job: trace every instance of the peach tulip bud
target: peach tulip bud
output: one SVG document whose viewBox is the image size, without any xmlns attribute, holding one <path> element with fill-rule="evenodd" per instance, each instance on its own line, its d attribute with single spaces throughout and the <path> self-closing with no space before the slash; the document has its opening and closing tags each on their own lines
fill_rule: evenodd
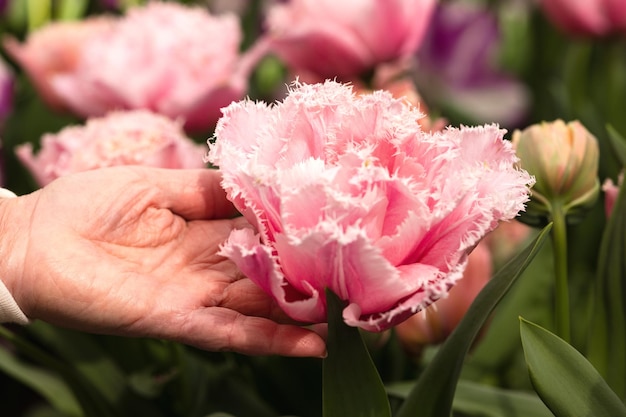
<svg viewBox="0 0 626 417">
<path fill-rule="evenodd" d="M 492 259 L 488 248 L 482 241 L 471 253 L 468 258 L 468 263 L 462 277 L 449 292 L 447 296 L 438 300 L 422 311 L 412 316 L 405 321 L 395 326 L 396 333 L 403 347 L 412 355 L 418 355 L 424 346 L 443 342 L 457 326 L 478 294 L 490 279 L 492 272 Z"/>
<path fill-rule="evenodd" d="M 534 225 L 544 223 L 553 211 L 554 204 L 561 205 L 570 223 L 577 221 L 586 210 L 594 204 L 598 196 L 600 188 L 598 176 L 599 149 L 597 140 L 578 120 L 567 123 L 561 120 L 550 122 L 544 122 L 530 126 L 522 131 L 516 130 L 513 134 L 512 140 L 522 167 L 535 177 L 536 181 L 527 210 L 527 215 L 521 219 Z"/>
</svg>

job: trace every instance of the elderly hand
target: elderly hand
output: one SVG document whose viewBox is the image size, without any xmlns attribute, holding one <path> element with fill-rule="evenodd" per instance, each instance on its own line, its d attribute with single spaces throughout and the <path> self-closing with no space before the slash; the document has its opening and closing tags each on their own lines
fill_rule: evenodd
<svg viewBox="0 0 626 417">
<path fill-rule="evenodd" d="M 231 218 L 235 211 L 220 186 L 220 174 L 213 170 L 170 170 L 136 167 L 115 167 L 62 177 L 33 194 L 0 201 L 0 249 L 4 257 L 0 276 L 25 314 L 32 319 L 41 319 L 54 324 L 95 333 L 165 338 L 209 350 L 231 350 L 248 354 L 273 354 L 295 356 L 322 356 L 325 352 L 325 343 L 316 333 L 291 323 L 264 292 L 242 275 L 230 261 L 215 253 L 234 227 L 246 226 L 243 218 Z"/>
</svg>

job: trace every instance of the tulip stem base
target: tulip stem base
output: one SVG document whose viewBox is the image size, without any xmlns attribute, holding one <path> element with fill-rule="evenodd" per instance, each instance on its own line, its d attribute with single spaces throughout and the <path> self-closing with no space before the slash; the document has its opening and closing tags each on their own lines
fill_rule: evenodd
<svg viewBox="0 0 626 417">
<path fill-rule="evenodd" d="M 331 291 L 327 289 L 326 293 L 328 313 L 328 331 L 327 346 L 328 354 L 323 363 L 323 417 L 391 417 L 391 411 L 386 391 L 375 365 L 371 358 L 358 328 L 346 325 L 342 316 L 342 311 L 346 304 Z"/>
</svg>

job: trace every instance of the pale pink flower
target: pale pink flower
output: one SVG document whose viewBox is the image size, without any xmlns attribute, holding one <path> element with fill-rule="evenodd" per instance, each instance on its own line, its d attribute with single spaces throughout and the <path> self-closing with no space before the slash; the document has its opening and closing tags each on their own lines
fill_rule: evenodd
<svg viewBox="0 0 626 417">
<path fill-rule="evenodd" d="M 514 166 L 517 160 L 509 142 L 502 139 L 504 131 L 493 125 L 425 133 L 419 127 L 417 110 L 383 91 L 357 96 L 349 86 L 328 81 L 322 84 L 295 86 L 284 101 L 273 106 L 248 100 L 231 104 L 218 124 L 207 159 L 220 167 L 228 196 L 258 231 L 258 236 L 250 229 L 234 230 L 220 252 L 234 261 L 242 272 L 274 297 L 288 315 L 303 322 L 322 322 L 326 320 L 325 289 L 329 288 L 348 303 L 342 314 L 347 324 L 370 330 L 384 330 L 422 309 L 444 294 L 462 275 L 468 253 L 486 233 L 496 227 L 498 221 L 516 216 L 528 198 L 530 175 Z"/>
<path fill-rule="evenodd" d="M 296 72 L 304 71 L 313 73 L 322 78 L 347 77 L 358 75 L 380 63 L 394 60 L 414 54 L 420 44 L 437 0 L 293 0 L 287 3 L 275 5 L 268 13 L 268 31 L 272 50 Z"/>
<path fill-rule="evenodd" d="M 487 245 L 481 242 L 469 255 L 467 265 L 462 278 L 449 292 L 446 297 L 441 298 L 426 308 L 395 327 L 396 332 L 401 343 L 407 351 L 414 355 L 418 355 L 425 346 L 443 342 L 452 332 L 460 322 L 478 294 L 491 278 L 492 270 L 492 258 Z"/>
<path fill-rule="evenodd" d="M 61 22 L 50 24 L 36 31 L 29 34 L 25 42 L 21 43 L 13 37 L 7 35 L 3 40 L 3 45 L 9 56 L 15 60 L 30 78 L 45 102 L 54 109 L 64 109 L 64 100 L 60 98 L 51 84 L 52 79 L 61 74 L 71 73 L 75 71 L 84 45 L 95 35 L 102 32 L 107 33 L 114 19 L 102 16 L 78 22 Z"/>
<path fill-rule="evenodd" d="M 72 64 L 57 70 L 49 80 L 53 94 L 75 113 L 84 117 L 101 116 L 112 110 L 127 109 L 148 109 L 172 118 L 183 118 L 187 129 L 193 131 L 211 130 L 221 114 L 220 108 L 242 98 L 246 91 L 249 73 L 263 52 L 254 48 L 243 57 L 239 51 L 242 35 L 238 17 L 233 14 L 214 16 L 202 7 L 188 7 L 178 3 L 148 2 L 145 6 L 130 8 L 125 16 L 119 17 L 105 30 L 88 37 L 72 55 Z"/>
<path fill-rule="evenodd" d="M 113 112 L 104 117 L 89 119 L 84 126 L 69 126 L 55 134 L 45 134 L 42 138 L 40 151 L 35 156 L 31 143 L 25 144 L 16 148 L 16 154 L 23 164 L 28 168 L 39 185 L 44 186 L 58 177 L 77 172 L 118 165 L 140 165 L 164 168 L 204 168 L 203 156 L 206 151 L 205 147 L 195 143 L 184 134 L 181 124 L 165 117 L 145 110 Z"/>
<path fill-rule="evenodd" d="M 557 26 L 568 33 L 576 35 L 593 36 L 603 36 L 615 33 L 626 33 L 626 2 L 623 0 L 541 0 L 540 3 L 548 18 Z"/>
</svg>

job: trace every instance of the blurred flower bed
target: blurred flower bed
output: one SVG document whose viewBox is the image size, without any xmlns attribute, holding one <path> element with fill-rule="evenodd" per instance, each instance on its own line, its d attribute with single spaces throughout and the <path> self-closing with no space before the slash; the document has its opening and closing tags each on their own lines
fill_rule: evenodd
<svg viewBox="0 0 626 417">
<path fill-rule="evenodd" d="M 476 132 L 465 126 L 481 125 L 495 137 L 502 136 L 534 179 L 487 178 L 508 191 L 534 183 L 527 207 L 518 219 L 501 223 L 483 239 L 469 240 L 458 254 L 446 249 L 445 268 L 459 273 L 419 306 L 425 309 L 412 316 L 400 308 L 399 317 L 381 324 L 389 308 L 373 307 L 367 323 L 357 314 L 349 324 L 357 325 L 390 396 L 391 410 L 401 412 L 407 385 L 424 375 L 483 287 L 549 223 L 552 235 L 483 324 L 464 359 L 452 407 L 453 416 L 571 416 L 557 407 L 546 376 L 535 372 L 527 350 L 529 335 L 520 343 L 520 317 L 558 334 L 589 361 L 620 401 L 626 400 L 626 209 L 621 185 L 626 157 L 626 2 L 618 0 L 211 0 L 150 1 L 132 0 L 0 0 L 2 55 L 0 63 L 0 184 L 20 195 L 31 192 L 64 174 L 113 165 L 141 164 L 174 169 L 213 167 L 206 160 L 211 145 L 222 140 L 208 157 L 236 184 L 249 161 L 269 160 L 266 137 L 280 138 L 305 127 L 346 89 L 359 96 L 384 89 L 387 95 L 370 100 L 383 108 L 379 113 L 364 111 L 336 122 L 338 132 L 349 123 L 359 128 L 372 118 L 408 117 L 393 107 L 399 102 L 411 105 L 424 137 L 444 139 Z M 4 415 L 31 417 L 60 416 L 157 416 L 316 417 L 322 415 L 322 361 L 206 352 L 171 342 L 90 335 L 36 322 L 24 328 L 4 326 L 0 338 L 0 377 Z M 301 86 L 328 81 L 339 84 L 308 114 L 286 98 Z M 280 306 L 301 320 L 324 321 L 318 298 L 306 312 L 288 301 Z M 254 245 L 250 236 L 239 236 L 226 250 L 243 266 L 242 253 Z M 243 130 L 218 125 L 226 107 L 229 117 L 252 117 Z M 484 204 L 494 211 L 522 198 L 518 197 Z M 393 143 L 393 156 L 414 151 Z M 258 101 L 277 103 L 271 116 Z M 500 213 L 491 217 L 481 212 L 490 223 L 509 218 Z M 501 163 L 502 159 L 479 156 L 485 165 Z M 275 245 L 273 231 L 262 230 L 265 241 Z M 468 168 L 455 173 L 467 179 L 475 173 Z M 589 412 L 597 412 L 596 400 L 588 399 Z M 308 268 L 295 265 L 290 268 L 305 276 Z M 287 112 L 289 123 L 274 123 Z M 248 98 L 240 108 L 227 107 Z M 309 205 L 321 196 L 311 193 Z M 258 170 L 272 171 L 259 162 Z M 485 188 L 480 179 L 472 187 Z M 305 263 L 306 252 L 296 258 Z"/>
</svg>

